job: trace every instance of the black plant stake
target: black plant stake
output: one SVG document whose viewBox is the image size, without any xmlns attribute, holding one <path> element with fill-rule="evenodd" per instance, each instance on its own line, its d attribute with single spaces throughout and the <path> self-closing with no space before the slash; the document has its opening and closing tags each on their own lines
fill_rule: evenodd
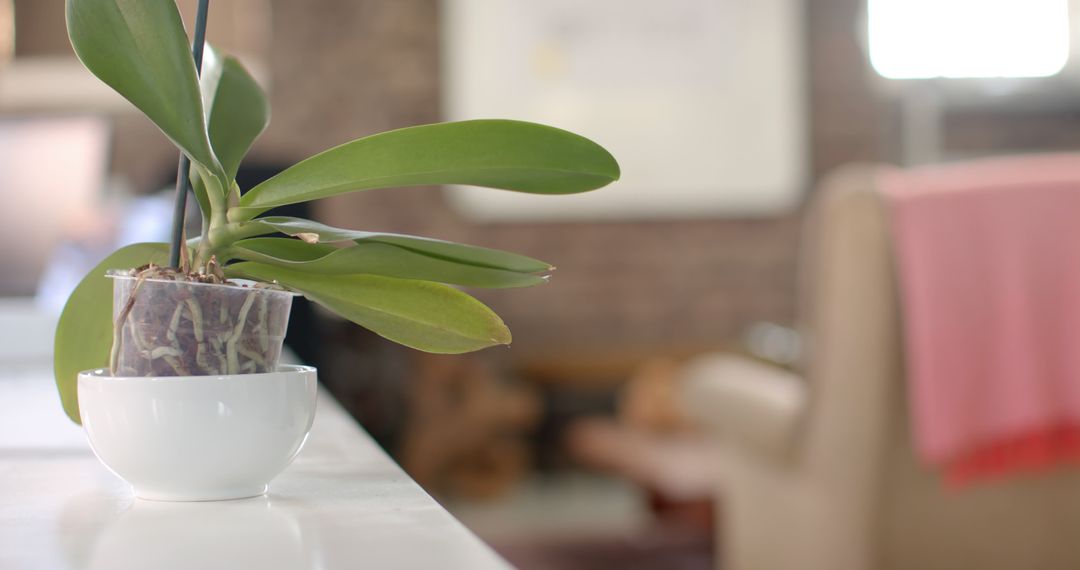
<svg viewBox="0 0 1080 570">
<path fill-rule="evenodd" d="M 180 261 L 181 247 L 183 247 L 183 233 L 187 195 L 189 183 L 190 159 L 182 152 L 179 161 L 175 196 L 172 235 L 169 265 L 180 270 Z M 192 51 L 197 73 L 201 75 L 201 69 L 205 42 L 206 26 L 209 0 L 199 0 Z"/>
</svg>

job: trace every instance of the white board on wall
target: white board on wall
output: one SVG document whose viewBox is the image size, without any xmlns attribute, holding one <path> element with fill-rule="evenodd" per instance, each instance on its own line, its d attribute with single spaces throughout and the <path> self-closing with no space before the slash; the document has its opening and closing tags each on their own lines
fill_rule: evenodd
<svg viewBox="0 0 1080 570">
<path fill-rule="evenodd" d="M 549 124 L 585 135 L 611 150 L 622 167 L 622 179 L 611 187 L 589 194 L 553 197 L 471 188 L 451 188 L 451 201 L 472 219 L 491 220 L 634 218 L 773 214 L 795 206 L 806 181 L 801 1 L 788 0 L 442 0 L 444 114 L 447 119 L 512 118 Z"/>
</svg>

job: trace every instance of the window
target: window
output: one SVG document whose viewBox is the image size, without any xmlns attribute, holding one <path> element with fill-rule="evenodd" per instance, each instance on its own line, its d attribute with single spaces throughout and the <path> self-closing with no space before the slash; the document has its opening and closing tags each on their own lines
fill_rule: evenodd
<svg viewBox="0 0 1080 570">
<path fill-rule="evenodd" d="M 1068 0 L 868 0 L 869 58 L 875 70 L 884 77 L 896 79 L 943 77 L 951 78 L 974 77 L 1041 77 L 1054 75 L 1063 68 L 1068 58 L 1069 40 Z"/>
</svg>

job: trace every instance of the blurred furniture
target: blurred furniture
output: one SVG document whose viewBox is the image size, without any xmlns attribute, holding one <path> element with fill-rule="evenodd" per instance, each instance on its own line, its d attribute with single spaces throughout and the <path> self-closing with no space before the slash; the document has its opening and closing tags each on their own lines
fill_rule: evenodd
<svg viewBox="0 0 1080 570">
<path fill-rule="evenodd" d="M 439 355 L 418 353 L 414 356 L 415 370 L 410 381 L 405 428 L 399 454 L 402 465 L 413 478 L 428 490 L 445 491 L 457 496 L 490 498 L 498 495 L 525 476 L 531 467 L 531 451 L 524 437 L 536 427 L 539 420 L 541 403 L 534 392 L 518 384 L 507 382 L 485 358 L 474 355 Z"/>
<path fill-rule="evenodd" d="M 713 488 L 716 475 L 716 461 L 712 451 L 717 445 L 689 423 L 678 400 L 677 385 L 679 366 L 674 359 L 653 359 L 642 365 L 619 390 L 614 417 L 594 414 L 572 421 L 567 427 L 564 439 L 567 451 L 576 462 L 591 469 L 614 474 L 635 484 L 647 493 L 655 514 L 688 520 L 704 529 L 712 529 Z"/>
<path fill-rule="evenodd" d="M 726 570 L 812 569 L 830 570 L 907 569 L 1080 569 L 1080 472 L 1060 471 L 991 483 L 957 491 L 945 490 L 937 473 L 923 466 L 914 454 L 910 435 L 902 356 L 901 327 L 886 210 L 875 188 L 873 166 L 850 166 L 826 179 L 808 222 L 801 288 L 806 356 L 795 372 L 739 357 L 717 354 L 701 357 L 684 368 L 682 398 L 695 417 L 713 429 L 720 439 L 719 565 Z"/>
</svg>

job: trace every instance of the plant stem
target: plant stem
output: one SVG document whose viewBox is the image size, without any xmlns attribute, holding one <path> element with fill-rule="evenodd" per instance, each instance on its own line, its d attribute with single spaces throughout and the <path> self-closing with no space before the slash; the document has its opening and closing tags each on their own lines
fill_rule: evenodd
<svg viewBox="0 0 1080 570">
<path fill-rule="evenodd" d="M 172 235 L 169 266 L 180 269 L 180 252 L 183 245 L 183 229 L 185 217 L 186 203 L 189 185 L 190 159 L 182 152 L 179 161 L 174 207 Z M 192 51 L 197 74 L 201 74 L 201 69 L 204 49 L 209 0 L 200 0 L 196 18 L 195 31 Z"/>
<path fill-rule="evenodd" d="M 208 173 L 206 169 L 197 165 L 200 177 L 205 183 L 207 197 L 210 207 L 209 223 L 204 228 L 204 239 L 200 240 L 194 263 L 196 270 L 206 267 L 212 258 L 217 253 L 223 243 L 232 243 L 226 227 L 228 225 L 225 213 L 227 209 L 221 179 Z"/>
</svg>

